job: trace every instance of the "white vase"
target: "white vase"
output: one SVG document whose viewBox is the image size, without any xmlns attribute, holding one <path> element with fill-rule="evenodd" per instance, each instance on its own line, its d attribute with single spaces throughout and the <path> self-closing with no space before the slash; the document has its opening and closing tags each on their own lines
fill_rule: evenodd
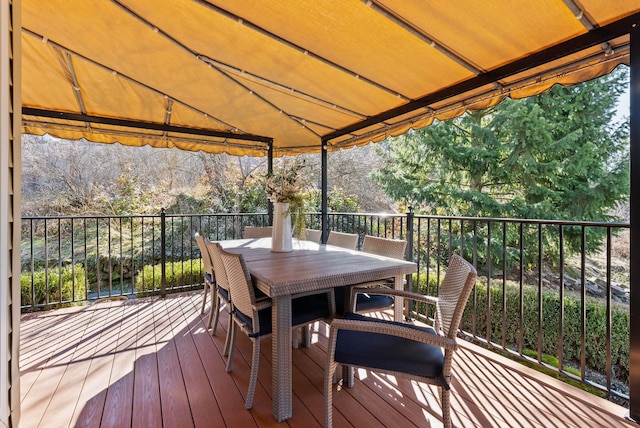
<svg viewBox="0 0 640 428">
<path fill-rule="evenodd" d="M 289 252 L 293 250 L 292 233 L 291 218 L 289 210 L 289 203 L 278 203 L 274 203 L 272 235 L 272 252 Z"/>
</svg>

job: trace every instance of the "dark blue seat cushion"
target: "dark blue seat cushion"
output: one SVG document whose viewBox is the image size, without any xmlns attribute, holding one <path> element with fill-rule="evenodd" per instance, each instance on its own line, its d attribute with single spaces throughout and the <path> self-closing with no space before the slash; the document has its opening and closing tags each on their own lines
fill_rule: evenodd
<svg viewBox="0 0 640 428">
<path fill-rule="evenodd" d="M 226 302 L 229 302 L 229 291 L 219 286 L 218 285 L 217 290 L 219 295 L 221 299 L 222 299 Z"/>
<path fill-rule="evenodd" d="M 304 325 L 316 320 L 329 318 L 330 314 L 329 300 L 327 293 L 322 293 L 296 298 L 292 300 L 292 326 L 297 326 Z"/>
<path fill-rule="evenodd" d="M 210 283 L 211 283 L 213 279 L 212 275 L 208 272 L 205 272 L 204 275 L 205 281 L 209 282 Z"/>
<path fill-rule="evenodd" d="M 444 360 L 443 352 L 440 347 L 402 338 L 376 333 L 339 330 L 336 343 L 335 358 L 336 362 L 347 365 L 400 372 L 423 377 L 438 378 L 442 376 Z M 391 321 L 375 319 L 361 315 L 350 313 L 346 313 L 345 319 L 372 321 L 380 323 L 398 324 L 422 331 L 426 334 L 436 334 L 431 327 L 422 327 Z"/>
<path fill-rule="evenodd" d="M 320 294 L 307 296 L 296 298 L 292 300 L 292 327 L 308 324 L 313 321 L 330 317 L 329 303 L 327 294 Z M 260 326 L 260 331 L 249 336 L 251 337 L 257 337 L 272 333 L 272 307 L 258 311 Z M 235 308 L 234 312 L 250 332 L 253 330 L 253 324 L 250 317 L 236 309 Z"/>
<path fill-rule="evenodd" d="M 385 309 L 393 306 L 394 300 L 392 296 L 369 294 L 357 294 L 357 303 L 356 310 L 361 311 L 368 312 Z M 345 308 L 346 291 L 346 287 L 336 287 L 334 290 L 335 294 L 336 310 L 336 314 L 339 316 L 343 316 L 348 308 Z"/>
</svg>

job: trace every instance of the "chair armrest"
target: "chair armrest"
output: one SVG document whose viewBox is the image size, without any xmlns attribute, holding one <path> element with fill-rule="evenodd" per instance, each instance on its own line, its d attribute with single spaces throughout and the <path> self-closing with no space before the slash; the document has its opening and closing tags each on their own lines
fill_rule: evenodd
<svg viewBox="0 0 640 428">
<path fill-rule="evenodd" d="M 449 350 L 456 350 L 458 346 L 455 339 L 435 334 L 431 334 L 404 325 L 375 321 L 367 321 L 340 319 L 334 319 L 330 326 L 332 335 L 337 333 L 338 330 L 348 330 L 377 333 L 399 337 L 419 342 L 434 345 Z"/>
<path fill-rule="evenodd" d="M 438 297 L 430 296 L 403 290 L 397 290 L 385 287 L 362 287 L 358 286 L 351 289 L 351 300 L 353 303 L 356 299 L 357 294 L 368 294 L 389 295 L 401 297 L 436 305 L 438 302 Z"/>
<path fill-rule="evenodd" d="M 255 310 L 259 312 L 259 311 L 264 309 L 269 308 L 272 306 L 272 302 L 271 298 L 265 298 L 257 301 L 256 300 L 255 306 Z"/>
<path fill-rule="evenodd" d="M 355 284 L 352 286 L 363 287 L 393 287 L 394 283 L 394 279 L 393 277 L 385 279 L 381 280 L 380 280 L 361 283 Z M 406 284 L 406 280 L 407 279 L 403 278 L 403 284 Z"/>
</svg>

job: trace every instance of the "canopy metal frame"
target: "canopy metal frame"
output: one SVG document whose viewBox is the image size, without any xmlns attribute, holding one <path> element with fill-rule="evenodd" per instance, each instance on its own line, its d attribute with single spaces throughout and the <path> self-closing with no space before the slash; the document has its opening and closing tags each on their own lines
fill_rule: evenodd
<svg viewBox="0 0 640 428">
<path fill-rule="evenodd" d="M 272 146 L 273 139 L 270 137 L 247 134 L 243 134 L 223 132 L 210 129 L 190 128 L 162 123 L 145 122 L 113 118 L 66 112 L 58 112 L 50 110 L 22 107 L 22 115 L 44 117 L 74 121 L 103 124 L 149 130 L 153 130 L 165 132 L 172 132 L 197 136 L 209 136 L 241 141 L 261 142 Z"/>
<path fill-rule="evenodd" d="M 506 78 L 566 56 L 599 45 L 607 45 L 608 41 L 630 33 L 631 28 L 640 21 L 640 13 L 624 18 L 564 42 L 548 48 L 490 71 L 479 74 L 475 77 L 450 87 L 409 102 L 399 107 L 386 111 L 323 136 L 323 142 L 328 142 L 334 139 L 385 121 L 429 106 L 452 97 L 457 96 L 492 83 L 497 83 Z"/>
</svg>

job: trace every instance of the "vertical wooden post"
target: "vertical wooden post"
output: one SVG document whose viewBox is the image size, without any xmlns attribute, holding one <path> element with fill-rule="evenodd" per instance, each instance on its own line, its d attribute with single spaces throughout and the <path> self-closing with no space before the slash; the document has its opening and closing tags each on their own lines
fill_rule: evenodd
<svg viewBox="0 0 640 428">
<path fill-rule="evenodd" d="M 640 269 L 640 22 L 632 26 L 630 34 L 630 185 L 630 305 L 629 386 L 630 391 L 629 416 L 633 421 L 640 421 Z"/>
<path fill-rule="evenodd" d="M 21 64 L 21 7 L 20 0 L 0 0 L 0 7 L 0 366 L 0 427 L 18 427 L 20 420 L 20 384 L 19 361 L 20 310 L 21 301 L 20 286 L 21 184 L 21 81 L 20 76 Z"/>
</svg>

